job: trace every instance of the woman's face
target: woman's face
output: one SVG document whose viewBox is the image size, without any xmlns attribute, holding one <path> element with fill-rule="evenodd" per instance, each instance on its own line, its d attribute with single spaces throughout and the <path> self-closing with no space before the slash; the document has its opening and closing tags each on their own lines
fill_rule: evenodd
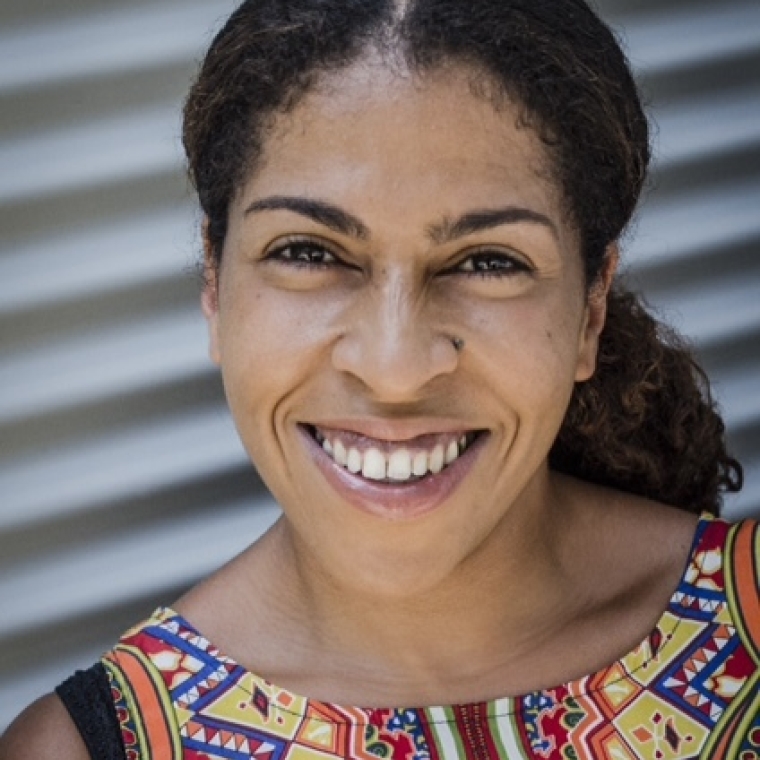
<svg viewBox="0 0 760 760">
<path fill-rule="evenodd" d="M 545 460 L 561 423 L 575 382 L 592 374 L 604 306 L 586 300 L 576 235 L 564 217 L 559 193 L 548 172 L 541 145 L 530 130 L 516 128 L 517 111 L 505 101 L 497 106 L 471 92 L 471 72 L 450 69 L 420 78 L 391 72 L 380 64 L 365 63 L 332 76 L 277 122 L 265 143 L 262 159 L 232 204 L 220 271 L 202 299 L 210 327 L 212 357 L 221 367 L 230 407 L 245 447 L 286 514 L 288 530 L 298 550 L 327 572 L 393 593 L 410 592 L 434 585 L 495 537 L 511 512 L 539 505 L 549 477 Z"/>
</svg>

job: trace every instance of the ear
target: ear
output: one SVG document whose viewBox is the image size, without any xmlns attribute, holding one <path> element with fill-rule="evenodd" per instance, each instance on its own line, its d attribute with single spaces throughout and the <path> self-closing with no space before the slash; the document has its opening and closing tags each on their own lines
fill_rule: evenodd
<svg viewBox="0 0 760 760">
<path fill-rule="evenodd" d="M 591 378 L 595 372 L 600 337 L 606 321 L 608 296 L 618 267 L 619 257 L 619 248 L 617 243 L 613 243 L 608 246 L 602 268 L 596 279 L 591 285 L 588 292 L 583 326 L 580 338 L 579 354 L 575 380 L 579 382 L 583 382 Z"/>
<path fill-rule="evenodd" d="M 203 276 L 203 287 L 201 295 L 201 308 L 207 322 L 209 337 L 209 353 L 211 360 L 219 366 L 221 359 L 219 328 L 219 265 L 214 255 L 208 235 L 208 219 L 204 219 L 202 233 L 204 249 Z"/>
</svg>

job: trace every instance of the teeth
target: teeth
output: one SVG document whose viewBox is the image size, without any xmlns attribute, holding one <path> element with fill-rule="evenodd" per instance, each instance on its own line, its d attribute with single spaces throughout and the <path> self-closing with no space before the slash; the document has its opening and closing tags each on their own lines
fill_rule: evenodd
<svg viewBox="0 0 760 760">
<path fill-rule="evenodd" d="M 389 479 L 401 481 L 408 480 L 412 473 L 412 458 L 410 453 L 405 450 L 400 450 L 392 453 L 388 461 L 387 476 Z"/>
<path fill-rule="evenodd" d="M 415 455 L 412 465 L 412 472 L 415 476 L 420 477 L 426 475 L 428 471 L 428 454 L 423 451 Z"/>
<path fill-rule="evenodd" d="M 368 480 L 402 482 L 409 481 L 412 477 L 421 478 L 431 473 L 438 474 L 447 466 L 451 464 L 467 449 L 474 437 L 463 435 L 447 444 L 438 443 L 431 451 L 418 451 L 414 453 L 405 448 L 396 449 L 387 454 L 375 446 L 363 452 L 354 446 L 348 449 L 338 437 L 329 440 L 317 430 L 314 437 L 328 455 L 339 465 L 347 469 L 353 474 L 361 473 Z"/>
<path fill-rule="evenodd" d="M 439 444 L 433 450 L 430 456 L 429 464 L 429 468 L 432 473 L 437 474 L 443 469 L 444 463 L 444 451 L 443 446 Z"/>
<path fill-rule="evenodd" d="M 348 462 L 348 455 L 344 446 L 340 440 L 336 440 L 333 449 L 333 457 L 336 462 L 340 465 L 345 467 Z"/>
<path fill-rule="evenodd" d="M 352 447 L 348 452 L 346 465 L 348 470 L 354 474 L 362 471 L 362 457 L 358 450 Z"/>
<path fill-rule="evenodd" d="M 362 473 L 363 477 L 373 480 L 384 480 L 386 477 L 386 460 L 384 455 L 376 449 L 372 448 L 367 451 L 364 455 L 364 459 L 362 469 Z"/>
</svg>

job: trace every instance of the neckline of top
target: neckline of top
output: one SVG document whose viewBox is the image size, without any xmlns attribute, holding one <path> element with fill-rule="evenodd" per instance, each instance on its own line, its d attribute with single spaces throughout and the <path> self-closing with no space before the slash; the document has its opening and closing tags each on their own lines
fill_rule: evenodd
<svg viewBox="0 0 760 760">
<path fill-rule="evenodd" d="M 689 577 L 697 577 L 702 573 L 705 557 L 698 561 L 708 528 L 721 520 L 706 512 L 699 517 L 683 571 L 666 607 L 644 640 L 617 660 L 592 673 L 554 687 L 536 690 L 525 694 L 446 706 L 391 707 L 349 707 L 311 697 L 299 695 L 255 674 L 221 651 L 188 621 L 185 617 L 169 607 L 159 607 L 140 629 L 156 626 L 176 625 L 185 631 L 184 640 L 204 650 L 212 652 L 214 657 L 236 672 L 248 676 L 254 685 L 252 692 L 258 689 L 263 693 L 278 694 L 278 709 L 292 713 L 295 705 L 310 706 L 328 722 L 341 722 L 329 717 L 338 714 L 345 719 L 350 716 L 353 724 L 363 723 L 361 716 L 370 716 L 374 713 L 389 711 L 420 714 L 425 723 L 452 722 L 451 711 L 477 707 L 487 719 L 514 715 L 518 704 L 540 705 L 549 695 L 555 695 L 553 700 L 580 697 L 614 688 L 617 683 L 648 667 L 674 637 L 683 618 L 671 613 L 671 607 L 681 604 L 683 596 L 682 587 Z"/>
</svg>

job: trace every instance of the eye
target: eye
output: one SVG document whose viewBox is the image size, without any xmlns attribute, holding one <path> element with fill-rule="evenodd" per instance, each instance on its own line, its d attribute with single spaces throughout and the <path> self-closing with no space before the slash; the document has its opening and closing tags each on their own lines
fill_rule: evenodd
<svg viewBox="0 0 760 760">
<path fill-rule="evenodd" d="M 485 251 L 475 253 L 462 260 L 453 271 L 481 277 L 507 277 L 531 272 L 531 268 L 523 261 L 515 256 L 500 251 Z"/>
<path fill-rule="evenodd" d="M 324 246 L 312 241 L 300 240 L 293 240 L 277 246 L 270 251 L 266 257 L 266 259 L 302 267 L 321 268 L 339 263 L 338 258 Z"/>
</svg>

